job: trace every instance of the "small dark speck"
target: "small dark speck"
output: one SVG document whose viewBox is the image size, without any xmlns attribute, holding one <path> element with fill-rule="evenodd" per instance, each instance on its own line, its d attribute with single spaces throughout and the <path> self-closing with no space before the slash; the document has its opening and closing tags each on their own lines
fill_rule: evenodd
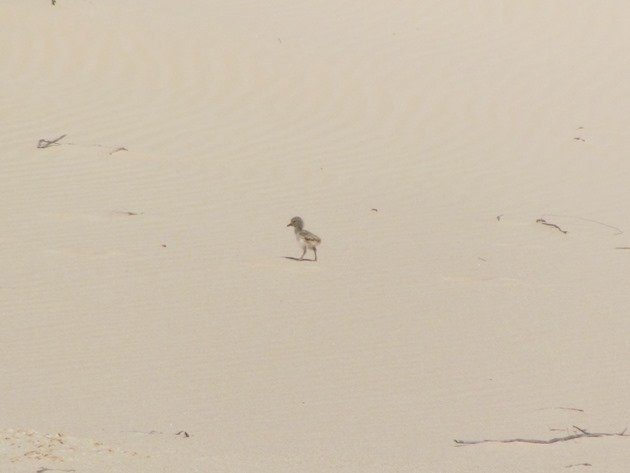
<svg viewBox="0 0 630 473">
<path fill-rule="evenodd" d="M 165 248 L 168 246 L 165 244 L 160 245 L 164 248 Z"/>
<path fill-rule="evenodd" d="M 580 137 L 574 137 L 574 140 L 579 141 L 585 142 L 586 140 Z"/>
<path fill-rule="evenodd" d="M 177 432 L 175 435 L 179 436 L 180 435 L 186 438 L 190 437 L 190 434 L 187 432 L 182 430 L 182 431 Z"/>
<path fill-rule="evenodd" d="M 378 212 L 378 209 L 374 208 L 372 208 L 371 211 L 376 212 Z"/>
<path fill-rule="evenodd" d="M 477 258 L 482 261 L 486 262 L 488 261 L 484 258 L 480 257 Z"/>
<path fill-rule="evenodd" d="M 496 217 L 497 221 L 500 221 L 503 215 L 502 213 L 501 215 L 499 215 Z"/>
<path fill-rule="evenodd" d="M 133 216 L 137 216 L 142 215 L 145 213 L 143 212 L 137 212 L 122 210 L 115 210 L 111 213 L 119 215 Z"/>
</svg>

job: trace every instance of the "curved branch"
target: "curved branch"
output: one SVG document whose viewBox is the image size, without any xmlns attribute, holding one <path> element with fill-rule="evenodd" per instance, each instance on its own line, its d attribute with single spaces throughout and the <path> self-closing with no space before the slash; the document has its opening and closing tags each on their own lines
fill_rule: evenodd
<svg viewBox="0 0 630 473">
<path fill-rule="evenodd" d="M 525 439 L 521 438 L 505 439 L 495 439 L 473 440 L 468 441 L 466 440 L 459 440 L 455 439 L 454 441 L 458 446 L 473 445 L 484 443 L 515 443 L 550 444 L 582 438 L 604 437 L 615 436 L 630 437 L 630 435 L 626 435 L 627 428 L 618 433 L 592 433 L 576 426 L 572 426 L 580 432 L 562 437 L 557 437 L 545 440 L 543 439 Z"/>
</svg>

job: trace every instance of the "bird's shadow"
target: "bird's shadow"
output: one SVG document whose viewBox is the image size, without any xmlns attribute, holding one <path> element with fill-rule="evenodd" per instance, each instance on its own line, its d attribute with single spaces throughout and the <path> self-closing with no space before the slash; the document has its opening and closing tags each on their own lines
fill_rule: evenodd
<svg viewBox="0 0 630 473">
<path fill-rule="evenodd" d="M 316 262 L 316 260 L 312 259 L 302 259 L 294 257 L 283 256 L 283 258 L 295 261 L 310 262 Z"/>
</svg>

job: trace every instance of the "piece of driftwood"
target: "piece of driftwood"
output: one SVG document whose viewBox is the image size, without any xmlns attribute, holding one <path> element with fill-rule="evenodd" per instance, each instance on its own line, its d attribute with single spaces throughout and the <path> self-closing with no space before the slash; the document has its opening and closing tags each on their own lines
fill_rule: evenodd
<svg viewBox="0 0 630 473">
<path fill-rule="evenodd" d="M 46 148 L 53 145 L 60 145 L 59 141 L 68 135 L 64 134 L 53 140 L 40 139 L 37 144 L 37 148 Z"/>
<path fill-rule="evenodd" d="M 473 445 L 485 443 L 520 443 L 543 444 L 550 444 L 584 438 L 609 437 L 613 436 L 630 437 L 630 435 L 626 435 L 626 429 L 618 433 L 593 433 L 579 427 L 573 426 L 578 432 L 570 435 L 548 439 L 525 439 L 521 438 L 503 439 L 466 440 L 453 440 L 458 446 Z"/>
</svg>

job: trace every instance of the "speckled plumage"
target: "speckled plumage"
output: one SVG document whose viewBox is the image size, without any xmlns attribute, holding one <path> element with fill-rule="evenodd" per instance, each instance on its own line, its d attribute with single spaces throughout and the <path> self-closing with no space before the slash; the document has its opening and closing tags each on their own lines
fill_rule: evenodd
<svg viewBox="0 0 630 473">
<path fill-rule="evenodd" d="M 294 227 L 295 235 L 299 245 L 304 250 L 299 260 L 303 260 L 307 250 L 310 249 L 314 251 L 314 261 L 317 261 L 317 252 L 316 247 L 321 243 L 321 239 L 314 234 L 304 229 L 304 221 L 299 217 L 293 217 L 287 227 L 292 226 Z"/>
</svg>

